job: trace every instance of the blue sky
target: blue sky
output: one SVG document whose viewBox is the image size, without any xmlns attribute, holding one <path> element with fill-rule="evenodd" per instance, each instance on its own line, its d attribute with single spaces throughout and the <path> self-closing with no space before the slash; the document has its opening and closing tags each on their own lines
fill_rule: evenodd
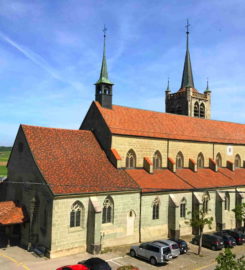
<svg viewBox="0 0 245 270">
<path fill-rule="evenodd" d="M 159 111 L 165 111 L 164 96 L 168 77 L 170 77 L 170 88 L 174 93 L 180 87 L 185 51 L 185 26 L 187 17 L 191 25 L 190 32 L 190 48 L 195 87 L 201 92 L 205 89 L 207 76 L 212 92 L 212 119 L 245 123 L 244 101 L 245 97 L 245 48 L 245 0 L 168 0 L 61 0 L 0 0 L 0 99 L 1 103 L 0 126 L 0 145 L 12 145 L 20 123 L 41 126 L 78 129 L 94 97 L 94 84 L 99 76 L 102 56 L 103 36 L 102 29 L 105 23 L 107 27 L 107 60 L 110 80 L 114 83 L 113 104 Z"/>
</svg>

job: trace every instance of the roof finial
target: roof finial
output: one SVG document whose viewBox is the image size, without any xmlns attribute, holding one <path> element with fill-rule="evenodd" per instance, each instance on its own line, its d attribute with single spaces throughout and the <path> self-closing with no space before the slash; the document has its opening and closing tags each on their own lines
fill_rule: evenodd
<svg viewBox="0 0 245 270">
<path fill-rule="evenodd" d="M 209 80 L 207 76 L 207 84 L 205 92 L 211 92 L 209 88 Z"/>
<path fill-rule="evenodd" d="M 187 50 L 189 50 L 189 32 L 190 34 L 189 30 L 190 24 L 189 25 L 189 20 L 187 19 L 186 29 L 188 30 L 186 31 L 187 37 Z"/>
<path fill-rule="evenodd" d="M 169 85 L 169 83 L 170 81 L 168 76 L 168 80 L 166 92 L 170 92 L 171 91 Z"/>
</svg>

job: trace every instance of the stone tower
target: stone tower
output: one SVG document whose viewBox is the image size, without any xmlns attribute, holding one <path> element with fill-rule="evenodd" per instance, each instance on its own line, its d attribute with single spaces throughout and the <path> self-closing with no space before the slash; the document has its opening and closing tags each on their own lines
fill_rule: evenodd
<svg viewBox="0 0 245 270">
<path fill-rule="evenodd" d="M 201 93 L 195 88 L 194 83 L 192 71 L 190 55 L 189 48 L 189 24 L 187 20 L 187 31 L 186 52 L 183 72 L 181 86 L 179 90 L 175 93 L 171 93 L 169 86 L 169 82 L 165 94 L 165 105 L 167 113 L 171 113 L 185 115 L 193 117 L 196 117 L 210 119 L 211 115 L 211 91 L 209 90 L 208 81 L 207 86 L 205 92 Z"/>
<path fill-rule="evenodd" d="M 101 70 L 99 79 L 95 84 L 95 100 L 99 102 L 103 108 L 104 107 L 110 109 L 112 109 L 112 92 L 113 82 L 112 84 L 108 77 L 106 58 L 106 30 L 105 26 L 103 30 L 104 34 L 104 41 L 103 56 Z"/>
</svg>

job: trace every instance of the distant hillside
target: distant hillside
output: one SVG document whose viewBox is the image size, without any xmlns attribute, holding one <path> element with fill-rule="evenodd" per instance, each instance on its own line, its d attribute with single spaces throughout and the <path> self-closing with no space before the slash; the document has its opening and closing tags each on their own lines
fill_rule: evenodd
<svg viewBox="0 0 245 270">
<path fill-rule="evenodd" d="M 12 149 L 12 147 L 2 146 L 0 146 L 0 151 L 11 151 Z"/>
</svg>

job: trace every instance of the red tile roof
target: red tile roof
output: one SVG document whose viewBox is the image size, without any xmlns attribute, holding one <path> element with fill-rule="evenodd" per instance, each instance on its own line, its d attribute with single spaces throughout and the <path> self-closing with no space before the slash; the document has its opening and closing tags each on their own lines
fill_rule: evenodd
<svg viewBox="0 0 245 270">
<path fill-rule="evenodd" d="M 192 186 L 187 183 L 178 177 L 177 178 L 176 174 L 166 169 L 160 170 L 154 170 L 154 174 L 150 174 L 143 169 L 129 169 L 125 171 L 138 183 L 138 184 L 141 188 L 143 192 L 151 192 L 159 190 L 183 190 L 192 189 Z"/>
<path fill-rule="evenodd" d="M 99 192 L 108 191 L 131 190 L 138 189 L 137 184 L 129 177 L 125 171 L 116 169 L 108 160 L 104 152 L 98 143 L 92 132 L 83 130 L 71 130 L 21 125 L 35 161 L 44 178 L 49 185 L 54 194 L 65 194 L 87 192 Z"/>
<path fill-rule="evenodd" d="M 4 202 L 0 202 L 0 225 L 7 225 L 23 223 L 25 219 L 25 217 L 24 212 L 22 207 L 17 205 L 12 201 L 6 201 Z"/>
<path fill-rule="evenodd" d="M 204 119 L 172 114 L 144 110 L 114 105 L 112 109 L 103 108 L 98 102 L 94 102 L 102 115 L 111 132 L 114 134 L 138 136 L 184 140 L 225 143 L 241 144 L 245 144 L 245 125 L 236 123 Z"/>
<path fill-rule="evenodd" d="M 198 169 L 197 173 L 189 169 L 180 169 L 176 170 L 176 173 L 173 173 L 167 169 L 155 170 L 153 174 L 148 173 L 142 169 L 126 170 L 129 175 L 136 181 L 144 192 L 150 192 L 160 190 L 180 190 L 210 188 L 222 187 L 237 186 L 245 185 L 245 169 L 238 169 L 233 172 L 226 168 L 222 168 L 217 172 L 207 168 L 202 169 Z"/>
<path fill-rule="evenodd" d="M 187 89 L 185 86 L 184 88 L 180 88 L 177 92 L 177 93 L 180 92 L 186 92 L 187 90 Z M 199 93 L 197 89 L 193 88 L 192 87 L 192 91 L 198 93 Z"/>
</svg>

